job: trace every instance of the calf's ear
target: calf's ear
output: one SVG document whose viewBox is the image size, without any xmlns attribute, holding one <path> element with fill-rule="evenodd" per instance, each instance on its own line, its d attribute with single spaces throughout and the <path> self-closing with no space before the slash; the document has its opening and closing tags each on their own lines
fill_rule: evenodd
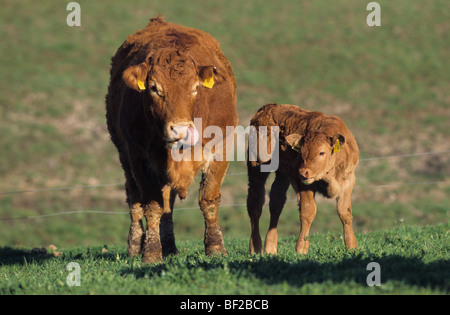
<svg viewBox="0 0 450 315">
<path fill-rule="evenodd" d="M 340 134 L 337 134 L 330 138 L 331 145 L 333 148 L 333 153 L 338 153 L 345 142 L 345 138 L 344 136 Z"/>
<path fill-rule="evenodd" d="M 302 135 L 298 134 L 290 134 L 285 137 L 285 139 L 288 145 L 291 146 L 292 149 L 299 152 L 300 148 L 300 146 L 299 145 L 302 138 Z"/>
<path fill-rule="evenodd" d="M 136 65 L 131 66 L 126 69 L 123 74 L 123 79 L 126 85 L 130 88 L 140 92 L 146 89 L 146 80 L 148 73 L 150 69 L 150 65 L 146 62 Z"/>
</svg>

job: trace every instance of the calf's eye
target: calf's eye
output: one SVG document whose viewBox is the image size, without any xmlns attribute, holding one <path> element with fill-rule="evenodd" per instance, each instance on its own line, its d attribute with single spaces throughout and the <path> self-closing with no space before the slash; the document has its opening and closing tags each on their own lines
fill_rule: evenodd
<svg viewBox="0 0 450 315">
<path fill-rule="evenodd" d="M 325 154 L 325 152 L 320 152 L 319 154 L 320 156 L 324 156 Z"/>
</svg>

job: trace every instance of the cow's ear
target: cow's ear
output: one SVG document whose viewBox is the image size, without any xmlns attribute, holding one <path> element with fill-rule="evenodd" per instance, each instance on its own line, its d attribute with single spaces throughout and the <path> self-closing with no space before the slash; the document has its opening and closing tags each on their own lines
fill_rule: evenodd
<svg viewBox="0 0 450 315">
<path fill-rule="evenodd" d="M 210 89 L 213 87 L 214 83 L 214 75 L 217 71 L 215 66 L 211 65 L 209 66 L 200 66 L 199 69 L 199 75 L 200 83 L 204 86 Z"/>
<path fill-rule="evenodd" d="M 125 83 L 128 87 L 140 92 L 146 89 L 146 80 L 150 67 L 147 62 L 143 62 L 143 63 L 136 65 L 131 66 L 126 69 L 123 74 L 123 79 Z"/>
<path fill-rule="evenodd" d="M 291 146 L 292 149 L 299 152 L 300 148 L 300 145 L 299 145 L 302 138 L 302 135 L 298 134 L 290 134 L 285 137 L 285 139 L 288 145 Z"/>
<path fill-rule="evenodd" d="M 338 153 L 345 142 L 345 138 L 344 136 L 340 134 L 337 134 L 330 138 L 331 144 L 331 145 L 333 148 L 333 153 Z"/>
</svg>

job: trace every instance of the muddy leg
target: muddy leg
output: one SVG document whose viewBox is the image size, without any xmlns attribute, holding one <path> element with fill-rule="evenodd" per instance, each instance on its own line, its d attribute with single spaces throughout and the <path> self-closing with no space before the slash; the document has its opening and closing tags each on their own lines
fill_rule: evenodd
<svg viewBox="0 0 450 315">
<path fill-rule="evenodd" d="M 163 208 L 157 201 L 152 201 L 144 206 L 144 214 L 147 224 L 143 249 L 143 255 L 142 259 L 144 263 L 153 263 L 158 262 L 162 260 L 162 249 L 160 237 L 160 221 L 163 214 Z"/>
<path fill-rule="evenodd" d="M 270 173 L 266 172 L 261 172 L 259 167 L 253 167 L 248 164 L 248 175 L 249 181 L 247 201 L 247 208 L 248 214 L 250 218 L 251 224 L 251 232 L 249 248 L 250 254 L 256 253 L 261 254 L 262 250 L 262 243 L 259 228 L 259 222 L 265 200 L 265 183 Z"/>
<path fill-rule="evenodd" d="M 209 167 L 204 172 L 200 186 L 199 197 L 199 205 L 204 217 L 205 223 L 205 233 L 204 237 L 205 251 L 208 256 L 215 254 L 226 254 L 221 230 L 218 221 L 218 213 L 220 201 L 220 187 L 228 167 L 228 162 L 222 161 L 211 161 Z"/>
<path fill-rule="evenodd" d="M 127 197 L 127 202 L 129 206 L 130 212 L 130 217 L 131 221 L 128 238 L 128 255 L 131 257 L 137 256 L 141 253 L 143 241 L 144 233 L 142 221 L 143 215 L 143 210 L 141 204 L 141 195 L 138 187 L 132 175 L 131 169 L 128 160 L 124 154 L 120 154 L 120 158 L 123 168 L 125 172 L 126 181 L 125 185 Z"/>
<path fill-rule="evenodd" d="M 130 213 L 131 221 L 129 233 L 128 238 L 128 254 L 131 258 L 140 254 L 142 249 L 143 237 L 144 234 L 142 222 L 143 214 L 143 210 L 140 203 L 136 203 L 130 206 Z"/>
<path fill-rule="evenodd" d="M 286 201 L 286 193 L 288 189 L 290 184 L 290 180 L 288 176 L 279 172 L 276 172 L 276 177 L 271 187 L 270 196 L 269 206 L 270 212 L 270 223 L 268 231 L 266 236 L 265 243 L 265 254 L 277 254 L 277 241 L 278 237 L 277 232 L 277 226 L 279 218 L 283 208 Z"/>
</svg>

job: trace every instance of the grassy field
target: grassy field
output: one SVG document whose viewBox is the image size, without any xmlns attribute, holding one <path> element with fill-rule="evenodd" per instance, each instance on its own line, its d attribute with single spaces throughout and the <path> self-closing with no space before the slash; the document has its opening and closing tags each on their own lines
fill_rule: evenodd
<svg viewBox="0 0 450 315">
<path fill-rule="evenodd" d="M 144 266 L 138 258 L 127 258 L 126 248 L 122 246 L 108 247 L 106 253 L 103 246 L 83 247 L 63 249 L 64 255 L 55 258 L 50 250 L 46 253 L 32 253 L 28 250 L 7 247 L 0 249 L 0 294 L 202 294 L 229 295 L 244 294 L 248 295 L 303 294 L 448 294 L 450 287 L 448 240 L 449 224 L 443 224 L 435 226 L 415 227 L 400 226 L 396 228 L 358 235 L 360 248 L 352 252 L 344 249 L 343 242 L 339 235 L 329 233 L 311 235 L 311 251 L 305 256 L 298 256 L 294 249 L 295 241 L 293 237 L 281 239 L 278 256 L 264 255 L 248 255 L 248 242 L 238 239 L 227 239 L 228 256 L 205 257 L 202 242 L 179 242 L 180 255 L 167 257 L 164 263 Z M 373 270 L 366 267 L 371 261 L 380 264 L 380 286 L 368 286 L 366 279 Z M 73 269 L 67 270 L 67 265 L 74 262 L 80 265 L 80 286 L 69 286 L 67 280 Z"/>
<path fill-rule="evenodd" d="M 421 237 L 426 237 L 423 226 L 447 242 L 438 258 L 448 263 L 448 225 L 432 226 L 448 222 L 450 206 L 450 88 L 450 13 L 447 0 L 431 0 L 426 5 L 416 0 L 380 1 L 382 27 L 369 27 L 366 23 L 366 2 L 358 0 L 332 0 L 310 1 L 286 0 L 271 2 L 259 0 L 175 1 L 137 0 L 130 4 L 120 1 L 78 1 L 81 7 L 81 27 L 69 27 L 66 23 L 66 2 L 51 0 L 37 4 L 30 0 L 5 0 L 0 11 L 0 244 L 3 248 L 2 261 L 11 256 L 20 260 L 7 268 L 23 275 L 40 268 L 58 268 L 73 256 L 86 254 L 87 248 L 98 251 L 105 244 L 112 248 L 107 255 L 86 256 L 96 271 L 104 264 L 111 264 L 112 271 L 105 271 L 112 292 L 121 292 L 120 281 L 113 286 L 114 281 L 126 274 L 140 282 L 150 277 L 162 285 L 161 292 L 183 292 L 162 287 L 166 265 L 146 268 L 124 257 L 129 222 L 125 201 L 123 172 L 106 129 L 104 102 L 109 78 L 110 58 L 128 35 L 145 26 L 149 18 L 161 14 L 169 21 L 204 30 L 218 39 L 235 72 L 238 85 L 238 108 L 241 125 L 247 126 L 250 118 L 259 107 L 268 102 L 290 103 L 342 117 L 358 141 L 362 160 L 357 170 L 357 182 L 353 196 L 354 227 L 361 237 L 382 243 L 384 235 L 394 235 L 401 225 Z M 187 273 L 202 272 L 218 272 L 223 278 L 225 261 L 234 280 L 240 272 L 240 261 L 229 248 L 229 260 L 203 258 L 183 267 L 184 261 L 199 251 L 204 229 L 203 217 L 197 207 L 197 187 L 195 183 L 183 203 L 177 202 L 174 216 L 176 238 L 187 250 L 172 260 L 174 268 L 187 268 Z M 245 206 L 247 181 L 244 162 L 232 162 L 223 185 L 220 218 L 226 242 L 243 254 L 249 235 L 250 226 Z M 270 267 L 284 259 L 300 270 L 308 259 L 288 255 L 283 258 L 260 258 L 257 265 L 242 263 L 267 293 L 321 292 L 320 284 L 328 281 L 324 275 L 318 283 L 308 281 L 291 286 L 286 275 L 279 281 L 265 279 L 252 268 L 264 268 L 265 261 Z M 312 228 L 313 236 L 325 242 L 330 236 L 340 237 L 341 227 L 333 202 L 318 198 L 318 214 Z M 291 241 L 299 231 L 298 213 L 294 195 L 291 190 L 279 226 L 280 236 Z M 46 247 L 52 243 L 68 252 L 63 258 L 51 259 L 22 256 L 21 248 Z M 395 278 L 390 292 L 445 292 L 445 285 L 413 285 Z M 359 290 L 354 278 L 343 279 L 344 285 L 330 277 L 333 289 L 327 292 L 355 292 Z M 31 293 L 39 284 L 21 289 L 2 277 L 0 285 L 22 293 Z M 107 287 L 85 285 L 77 293 L 109 293 Z M 400 265 L 427 269 L 426 262 L 414 259 L 400 259 Z M 62 288 L 48 280 L 49 292 L 68 292 L 63 283 Z M 336 271 L 342 266 L 342 259 L 325 265 Z M 136 264 L 136 272 L 123 272 L 123 264 Z M 363 288 L 364 292 L 383 293 L 382 288 Z M 262 230 L 268 225 L 267 209 L 263 214 Z M 23 264 L 23 257 L 38 261 L 34 264 Z M 320 262 L 311 262 L 311 268 L 321 267 Z M 113 264 L 118 253 L 122 264 Z M 405 155 L 409 156 L 375 159 L 371 158 Z M 419 237 L 417 244 L 425 244 Z"/>
</svg>

